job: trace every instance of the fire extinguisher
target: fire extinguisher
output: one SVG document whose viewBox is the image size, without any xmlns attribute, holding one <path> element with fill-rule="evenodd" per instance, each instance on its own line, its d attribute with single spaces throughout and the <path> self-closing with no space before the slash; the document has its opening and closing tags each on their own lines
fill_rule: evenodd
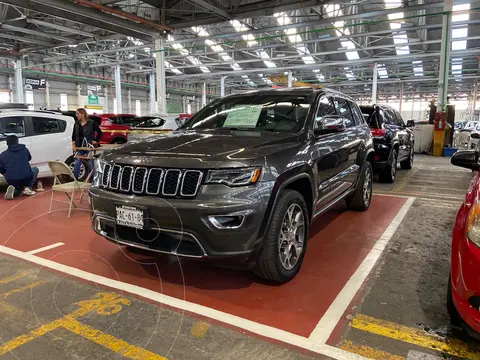
<svg viewBox="0 0 480 360">
<path fill-rule="evenodd" d="M 434 130 L 444 130 L 446 127 L 446 112 L 437 112 L 435 115 L 434 126 Z"/>
</svg>

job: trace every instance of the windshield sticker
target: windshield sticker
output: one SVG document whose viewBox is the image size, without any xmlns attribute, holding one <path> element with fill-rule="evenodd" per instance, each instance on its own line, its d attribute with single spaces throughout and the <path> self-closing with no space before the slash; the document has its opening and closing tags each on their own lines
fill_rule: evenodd
<svg viewBox="0 0 480 360">
<path fill-rule="evenodd" d="M 222 127 L 244 127 L 255 128 L 257 124 L 259 118 L 263 107 L 258 105 L 241 105 L 230 110 L 224 123 Z"/>
</svg>

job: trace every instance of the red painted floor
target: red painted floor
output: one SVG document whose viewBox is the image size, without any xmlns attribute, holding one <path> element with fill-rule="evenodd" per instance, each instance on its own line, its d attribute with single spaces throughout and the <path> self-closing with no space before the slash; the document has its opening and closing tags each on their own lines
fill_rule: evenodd
<svg viewBox="0 0 480 360">
<path fill-rule="evenodd" d="M 37 255 L 60 263 L 114 279 L 133 284 L 235 315 L 260 323 L 308 337 L 320 319 L 348 280 L 396 215 L 405 202 L 404 198 L 374 196 L 371 207 L 366 213 L 345 212 L 341 205 L 314 222 L 304 264 L 297 278 L 287 284 L 280 286 L 263 283 L 249 272 L 224 270 L 202 262 L 146 253 L 132 253 L 105 240 L 93 232 L 90 227 L 90 213 L 86 210 L 75 210 L 69 219 L 64 204 L 56 204 L 54 209 L 62 209 L 48 215 L 50 191 L 31 198 L 23 198 L 8 202 L 0 199 L 0 229 L 0 244 L 22 251 L 28 251 L 63 241 L 65 245 Z M 85 200 L 83 206 L 88 208 Z"/>
</svg>

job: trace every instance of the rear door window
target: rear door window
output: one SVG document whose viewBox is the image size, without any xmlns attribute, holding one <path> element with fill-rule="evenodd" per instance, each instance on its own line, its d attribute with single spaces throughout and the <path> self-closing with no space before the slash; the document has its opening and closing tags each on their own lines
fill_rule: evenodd
<svg viewBox="0 0 480 360">
<path fill-rule="evenodd" d="M 49 134 L 54 133 L 58 133 L 62 132 L 61 127 L 57 119 L 37 117 L 33 117 L 32 120 L 33 120 L 33 124 L 34 134 L 37 135 Z"/>
<path fill-rule="evenodd" d="M 349 102 L 350 107 L 354 116 L 356 126 L 357 125 L 364 124 L 365 122 L 362 114 L 357 104 L 352 102 Z"/>
</svg>

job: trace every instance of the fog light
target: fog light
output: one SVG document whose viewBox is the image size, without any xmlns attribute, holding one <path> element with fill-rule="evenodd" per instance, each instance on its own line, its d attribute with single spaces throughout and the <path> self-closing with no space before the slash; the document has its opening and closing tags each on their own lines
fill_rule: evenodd
<svg viewBox="0 0 480 360">
<path fill-rule="evenodd" d="M 242 226 L 243 223 L 245 218 L 245 214 L 232 214 L 230 215 L 209 216 L 208 218 L 209 220 L 216 228 L 221 229 L 236 229 Z"/>
</svg>

